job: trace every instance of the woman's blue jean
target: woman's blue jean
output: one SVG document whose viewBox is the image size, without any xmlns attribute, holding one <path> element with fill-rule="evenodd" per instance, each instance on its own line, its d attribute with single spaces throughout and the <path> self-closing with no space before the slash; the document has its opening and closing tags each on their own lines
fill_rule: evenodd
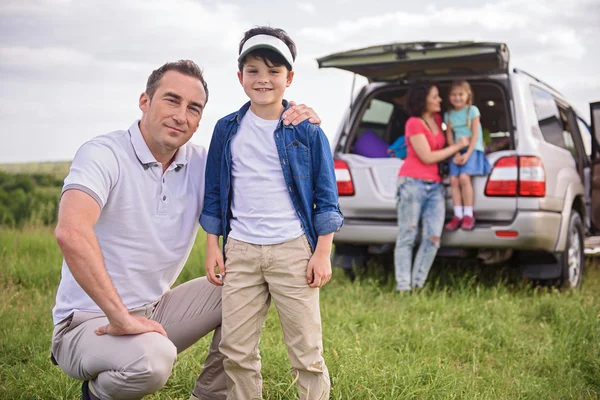
<svg viewBox="0 0 600 400">
<path fill-rule="evenodd" d="M 403 291 L 423 287 L 440 245 L 440 238 L 443 228 L 445 213 L 445 191 L 442 183 L 430 182 L 408 177 L 400 177 L 398 181 L 397 208 L 398 234 L 394 253 L 395 265 L 396 290 Z M 421 231 L 421 238 L 413 265 L 413 252 L 420 227 Z"/>
</svg>

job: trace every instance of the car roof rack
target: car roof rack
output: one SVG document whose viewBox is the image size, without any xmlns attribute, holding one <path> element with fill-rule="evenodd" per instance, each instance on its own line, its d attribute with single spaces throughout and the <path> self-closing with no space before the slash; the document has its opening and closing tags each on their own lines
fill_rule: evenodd
<svg viewBox="0 0 600 400">
<path fill-rule="evenodd" d="M 547 83 L 543 81 L 531 74 L 521 69 L 515 68 L 512 70 L 516 73 L 521 73 L 528 76 L 538 82 L 546 86 L 562 96 L 564 95 L 558 90 Z"/>
</svg>

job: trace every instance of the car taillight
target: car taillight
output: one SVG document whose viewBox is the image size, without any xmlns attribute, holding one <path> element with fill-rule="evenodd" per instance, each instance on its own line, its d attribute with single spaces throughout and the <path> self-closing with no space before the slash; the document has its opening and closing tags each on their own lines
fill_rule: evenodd
<svg viewBox="0 0 600 400">
<path fill-rule="evenodd" d="M 532 156 L 521 156 L 519 159 L 519 195 L 529 197 L 544 197 L 546 185 L 545 170 L 542 162 L 540 158 Z"/>
<path fill-rule="evenodd" d="M 489 177 L 486 185 L 485 194 L 487 196 L 516 196 L 517 190 L 518 171 L 517 164 L 517 157 L 515 156 L 500 158 L 495 164 Z"/>
<path fill-rule="evenodd" d="M 353 196 L 355 193 L 351 175 L 348 166 L 346 162 L 341 160 L 335 160 L 334 163 L 335 173 L 338 191 L 338 196 Z"/>
<path fill-rule="evenodd" d="M 486 184 L 485 195 L 490 197 L 507 196 L 513 197 L 517 196 L 528 197 L 545 197 L 545 170 L 542 162 L 540 158 L 535 156 L 510 156 L 501 158 L 496 162 Z"/>
</svg>

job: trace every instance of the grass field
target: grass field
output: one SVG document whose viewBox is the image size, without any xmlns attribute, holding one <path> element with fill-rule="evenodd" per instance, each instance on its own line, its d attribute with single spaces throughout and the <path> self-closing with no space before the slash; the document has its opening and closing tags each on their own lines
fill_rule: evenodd
<svg viewBox="0 0 600 400">
<path fill-rule="evenodd" d="M 53 162 L 49 161 L 47 162 L 12 163 L 0 164 L 0 171 L 4 171 L 8 173 L 35 173 L 50 174 L 62 179 L 67 176 L 72 161 L 59 161 Z"/>
<path fill-rule="evenodd" d="M 413 296 L 400 296 L 392 293 L 393 284 L 389 276 L 379 277 L 374 273 L 352 283 L 339 271 L 335 271 L 334 279 L 322 291 L 325 357 L 332 377 L 332 399 L 597 399 L 600 393 L 600 301 L 597 294 L 600 283 L 600 270 L 589 259 L 583 291 L 564 293 L 546 289 L 536 291 L 526 284 L 505 281 L 500 275 L 476 269 L 435 265 L 428 289 Z M 61 256 L 49 228 L 28 228 L 22 231 L 0 229 L 0 388 L 0 399 L 78 399 L 81 384 L 65 375 L 47 359 L 52 327 L 50 311 L 59 277 Z M 261 347 L 266 399 L 294 399 L 294 392 L 285 348 L 275 311 L 271 309 L 265 325 Z M 208 347 L 207 337 L 180 356 L 167 386 L 149 399 L 187 399 Z M 180 282 L 202 274 L 204 236 L 200 235 Z"/>
</svg>

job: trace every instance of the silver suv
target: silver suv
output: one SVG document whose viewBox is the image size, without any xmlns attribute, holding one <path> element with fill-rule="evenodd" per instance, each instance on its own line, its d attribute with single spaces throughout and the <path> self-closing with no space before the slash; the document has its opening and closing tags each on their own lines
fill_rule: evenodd
<svg viewBox="0 0 600 400">
<path fill-rule="evenodd" d="M 332 143 L 341 208 L 345 217 L 344 225 L 334 239 L 336 246 L 334 265 L 346 268 L 360 268 L 374 254 L 392 250 L 396 237 L 396 179 L 402 160 L 365 150 L 361 137 L 368 134 L 373 145 L 390 144 L 404 134 L 404 124 L 408 116 L 403 108 L 403 99 L 409 84 L 416 79 L 434 80 L 445 100 L 453 79 L 468 79 L 474 94 L 474 103 L 480 110 L 486 154 L 493 169 L 488 177 L 474 177 L 476 228 L 472 231 L 443 232 L 439 255 L 478 258 L 489 264 L 508 261 L 519 268 L 522 275 L 531 279 L 558 280 L 564 287 L 580 287 L 583 277 L 585 244 L 594 241 L 585 239 L 596 233 L 600 227 L 600 134 L 592 135 L 590 127 L 558 91 L 522 70 L 509 68 L 508 47 L 502 43 L 453 42 L 421 42 L 417 43 L 394 43 L 333 54 L 317 60 L 321 68 L 331 67 L 346 70 L 366 77 L 369 81 L 354 99 Z M 596 132 L 600 129 L 600 102 L 591 105 L 591 113 Z M 447 220 L 452 216 L 452 203 L 448 186 L 447 197 Z"/>
</svg>

